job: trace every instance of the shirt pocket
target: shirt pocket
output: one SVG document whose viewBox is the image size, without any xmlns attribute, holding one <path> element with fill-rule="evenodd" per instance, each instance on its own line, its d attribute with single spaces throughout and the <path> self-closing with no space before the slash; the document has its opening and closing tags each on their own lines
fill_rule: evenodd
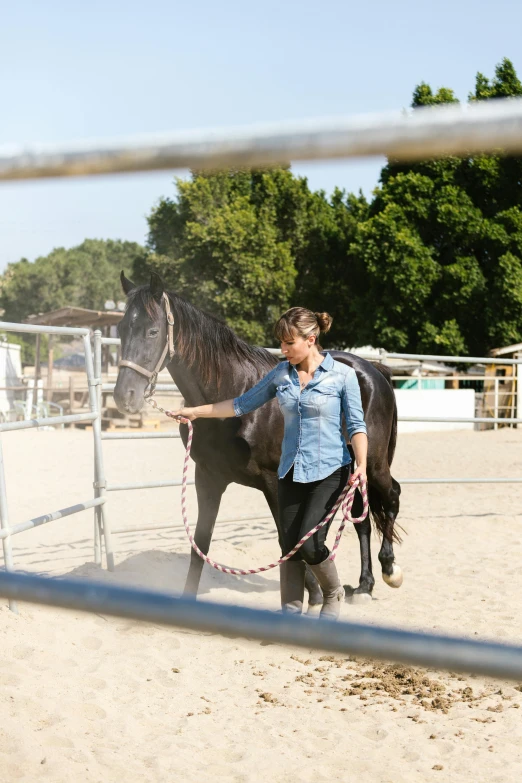
<svg viewBox="0 0 522 783">
<path fill-rule="evenodd" d="M 292 389 L 291 384 L 287 383 L 282 384 L 277 386 L 276 391 L 276 396 L 280 406 L 287 407 L 293 405 L 295 401 L 292 393 Z"/>
<path fill-rule="evenodd" d="M 306 400 L 303 400 L 303 404 L 310 410 L 320 414 L 327 415 L 337 414 L 340 410 L 340 399 L 338 390 L 335 387 L 319 385 L 310 390 Z"/>
</svg>

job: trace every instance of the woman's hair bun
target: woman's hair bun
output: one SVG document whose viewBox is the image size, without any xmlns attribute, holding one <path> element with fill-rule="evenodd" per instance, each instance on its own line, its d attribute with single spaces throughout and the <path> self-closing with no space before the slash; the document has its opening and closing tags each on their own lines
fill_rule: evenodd
<svg viewBox="0 0 522 783">
<path fill-rule="evenodd" d="M 325 333 L 330 330 L 333 319 L 328 313 L 324 312 L 320 313 L 321 312 L 315 312 L 314 315 L 315 315 L 321 332 Z"/>
</svg>

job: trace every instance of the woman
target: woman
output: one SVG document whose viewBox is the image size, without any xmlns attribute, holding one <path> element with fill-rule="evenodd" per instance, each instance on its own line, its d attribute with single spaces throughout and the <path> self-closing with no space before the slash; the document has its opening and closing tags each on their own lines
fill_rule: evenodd
<svg viewBox="0 0 522 783">
<path fill-rule="evenodd" d="M 282 555 L 288 553 L 304 535 L 317 525 L 333 507 L 348 480 L 353 484 L 357 478 L 366 480 L 367 436 L 358 381 L 354 369 L 332 359 L 331 354 L 321 355 L 318 340 L 320 333 L 329 331 L 333 319 L 326 313 L 317 313 L 295 306 L 283 314 L 275 325 L 274 333 L 287 360 L 274 368 L 252 388 L 239 397 L 214 404 L 183 408 L 173 413 L 178 419 L 221 418 L 246 415 L 277 396 L 284 418 L 284 435 L 278 474 L 278 490 L 279 508 L 278 531 Z M 344 594 L 334 562 L 328 559 L 329 551 L 325 543 L 329 525 L 325 526 L 303 544 L 296 554 L 280 566 L 281 609 L 286 612 L 301 613 L 303 608 L 305 571 L 307 563 L 318 580 L 323 592 L 322 618 L 338 619 Z M 342 420 L 343 413 L 358 467 L 350 478 L 351 456 L 343 437 Z"/>
</svg>

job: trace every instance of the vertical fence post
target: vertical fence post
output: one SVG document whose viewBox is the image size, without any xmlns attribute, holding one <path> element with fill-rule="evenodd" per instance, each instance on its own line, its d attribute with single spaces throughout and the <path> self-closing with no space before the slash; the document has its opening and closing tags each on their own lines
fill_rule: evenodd
<svg viewBox="0 0 522 783">
<path fill-rule="evenodd" d="M 47 385 L 46 398 L 48 402 L 53 402 L 53 393 L 52 389 L 53 379 L 54 348 L 54 337 L 51 333 L 48 338 L 48 358 L 47 381 Z"/>
<path fill-rule="evenodd" d="M 75 392 L 74 388 L 75 384 L 75 380 L 73 374 L 69 378 L 69 413 L 72 414 L 74 413 L 75 401 Z"/>
<path fill-rule="evenodd" d="M 1 439 L 0 440 L 0 527 L 5 530 L 9 528 L 8 508 L 7 499 L 3 453 Z M 2 540 L 5 568 L 6 572 L 14 570 L 12 555 L 11 538 L 8 536 Z M 16 613 L 18 612 L 16 602 L 10 599 L 9 602 L 9 608 Z"/>
<path fill-rule="evenodd" d="M 32 401 L 33 407 L 37 408 L 38 404 L 37 390 L 38 386 L 38 380 L 40 379 L 41 367 L 41 334 L 37 332 L 36 336 L 35 357 L 34 382 L 33 393 L 33 399 Z"/>
<path fill-rule="evenodd" d="M 516 415 L 517 419 L 522 419 L 522 376 L 522 364 L 517 364 L 516 377 L 516 383 L 515 387 L 517 391 L 516 392 Z M 522 359 L 522 355 L 518 353 L 514 355 L 516 359 Z M 520 424 L 514 424 L 517 429 L 520 427 Z"/>
<path fill-rule="evenodd" d="M 24 414 L 24 419 L 29 421 L 32 417 L 32 409 L 34 389 L 35 384 L 34 379 L 29 379 L 27 387 Z"/>
<path fill-rule="evenodd" d="M 98 414 L 93 423 L 95 478 L 95 497 L 103 497 L 106 493 L 106 484 L 103 461 L 101 434 L 101 410 L 98 406 L 98 393 L 97 388 L 101 383 L 101 378 L 95 378 L 92 352 L 89 334 L 83 337 L 85 356 L 85 360 L 89 390 L 89 399 L 91 410 Z M 108 570 L 114 571 L 114 558 L 110 527 L 104 505 L 100 506 L 101 514 L 101 523 L 105 546 L 106 561 Z"/>
<path fill-rule="evenodd" d="M 94 330 L 94 372 L 95 378 L 99 383 L 96 388 L 97 394 L 97 400 L 98 412 L 101 417 L 101 381 L 102 377 L 101 372 L 101 330 Z M 102 508 L 98 506 L 94 508 L 94 563 L 101 566 L 102 562 L 101 540 L 102 530 Z M 96 480 L 96 469 L 95 471 L 95 482 Z"/>
<path fill-rule="evenodd" d="M 494 382 L 494 418 L 497 419 L 499 414 L 499 378 L 495 375 Z M 494 430 L 498 430 L 498 422 L 495 421 L 494 426 Z"/>
</svg>

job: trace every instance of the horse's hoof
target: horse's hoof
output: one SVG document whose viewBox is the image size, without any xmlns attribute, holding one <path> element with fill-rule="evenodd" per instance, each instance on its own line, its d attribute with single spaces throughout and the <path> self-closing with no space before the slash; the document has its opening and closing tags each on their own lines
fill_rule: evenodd
<svg viewBox="0 0 522 783">
<path fill-rule="evenodd" d="M 382 575 L 383 579 L 387 585 L 393 588 L 398 588 L 402 585 L 403 581 L 403 574 L 402 570 L 400 566 L 394 563 L 392 566 L 392 574 L 388 575 L 383 572 Z"/>
<path fill-rule="evenodd" d="M 309 602 L 308 607 L 306 612 L 307 616 L 310 616 L 315 617 L 319 616 L 321 608 L 322 608 L 322 603 L 318 604 L 310 604 Z"/>
<path fill-rule="evenodd" d="M 369 592 L 365 592 L 359 591 L 355 588 L 349 585 L 344 585 L 345 593 L 345 601 L 350 604 L 362 604 L 370 602 L 373 600 L 371 595 Z"/>
</svg>

